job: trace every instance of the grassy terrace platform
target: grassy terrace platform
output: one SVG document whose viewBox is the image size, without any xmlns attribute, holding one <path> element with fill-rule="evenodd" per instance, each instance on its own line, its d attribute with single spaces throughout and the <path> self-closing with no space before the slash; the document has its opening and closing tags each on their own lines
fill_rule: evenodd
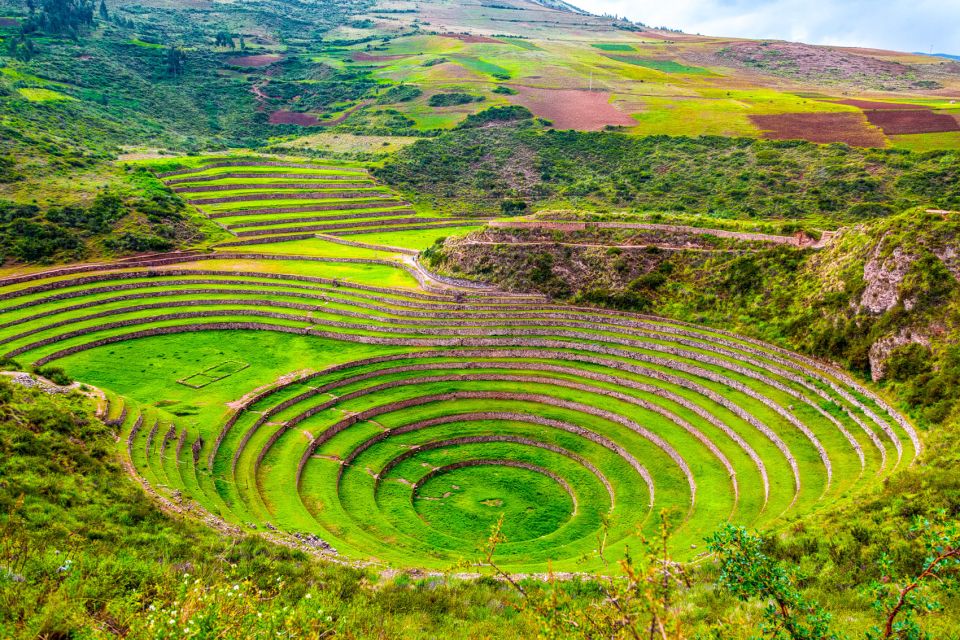
<svg viewBox="0 0 960 640">
<path fill-rule="evenodd" d="M 400 232 L 392 254 L 388 232 L 365 230 L 359 246 L 309 238 L 241 251 L 165 257 L 0 279 L 0 352 L 25 364 L 57 364 L 82 381 L 108 390 L 110 420 L 122 427 L 124 448 L 138 474 L 163 497 L 184 500 L 226 522 L 284 537 L 341 561 L 441 570 L 475 557 L 478 545 L 502 513 L 507 541 L 499 550 L 501 565 L 515 571 L 610 571 L 638 529 L 650 533 L 663 509 L 678 527 L 673 542 L 680 557 L 697 555 L 703 537 L 725 521 L 775 528 L 812 513 L 825 504 L 850 498 L 914 459 L 921 445 L 910 423 L 869 389 L 831 366 L 753 340 L 668 319 L 554 304 L 545 300 L 429 280 L 403 255 L 430 244 L 434 236 L 412 229 Z M 218 166 L 165 177 L 171 185 L 234 184 L 260 174 L 301 182 L 313 175 L 357 179 L 358 169 L 308 168 L 289 162 L 281 166 Z M 598 531 L 607 526 L 607 549 L 603 560 L 594 553 Z M 217 221 L 242 225 L 242 215 Z M 271 222 L 270 214 L 256 214 L 255 222 Z"/>
</svg>

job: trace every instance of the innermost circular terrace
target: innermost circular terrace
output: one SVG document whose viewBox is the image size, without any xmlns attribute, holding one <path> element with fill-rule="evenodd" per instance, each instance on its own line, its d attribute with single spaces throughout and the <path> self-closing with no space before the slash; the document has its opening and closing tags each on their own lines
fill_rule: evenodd
<svg viewBox="0 0 960 640">
<path fill-rule="evenodd" d="M 435 469 L 433 476 L 423 477 L 413 491 L 414 506 L 418 515 L 427 526 L 463 540 L 475 546 L 484 542 L 496 526 L 508 541 L 520 542 L 550 534 L 573 516 L 576 504 L 575 493 L 566 480 L 546 469 L 534 466 L 521 466 L 509 460 L 469 460 Z"/>
</svg>

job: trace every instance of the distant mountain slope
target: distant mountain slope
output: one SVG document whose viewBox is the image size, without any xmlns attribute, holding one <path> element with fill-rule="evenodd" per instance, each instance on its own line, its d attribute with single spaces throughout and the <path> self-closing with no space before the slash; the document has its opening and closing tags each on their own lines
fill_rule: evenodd
<svg viewBox="0 0 960 640">
<path fill-rule="evenodd" d="M 589 12 L 583 10 L 573 5 L 562 0 L 532 0 L 537 4 L 539 4 L 549 8 L 565 11 L 567 11 L 583 15 L 590 15 Z"/>
</svg>

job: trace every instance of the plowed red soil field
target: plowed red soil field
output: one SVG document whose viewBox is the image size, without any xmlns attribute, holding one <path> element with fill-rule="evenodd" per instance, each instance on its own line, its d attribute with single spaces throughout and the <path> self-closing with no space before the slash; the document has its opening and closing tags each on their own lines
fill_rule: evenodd
<svg viewBox="0 0 960 640">
<path fill-rule="evenodd" d="M 749 116 L 754 124 L 763 131 L 765 138 L 781 140 L 800 139 L 818 143 L 826 143 L 841 142 L 860 147 L 886 147 L 886 139 L 880 130 L 870 126 L 863 114 L 853 113 L 793 113 L 789 114 Z"/>
<path fill-rule="evenodd" d="M 914 110 L 885 110 L 869 111 L 865 114 L 870 123 L 881 128 L 886 135 L 933 133 L 960 131 L 960 121 L 954 116 L 943 113 L 937 113 L 930 110 Z"/>
<path fill-rule="evenodd" d="M 351 54 L 351 58 L 355 61 L 360 62 L 369 62 L 392 61 L 410 57 L 407 55 L 381 55 L 369 54 L 365 52 L 355 52 Z"/>
<path fill-rule="evenodd" d="M 469 34 L 461 34 L 445 33 L 440 35 L 444 37 L 452 38 L 460 40 L 466 43 L 477 43 L 475 44 L 492 43 L 501 44 L 503 43 L 499 40 L 485 36 Z"/>
<path fill-rule="evenodd" d="M 317 126 L 320 124 L 319 119 L 315 115 L 307 113 L 302 113 L 286 111 L 276 111 L 270 114 L 269 121 L 272 124 L 289 124 L 303 126 Z"/>
<path fill-rule="evenodd" d="M 278 55 L 265 55 L 237 56 L 226 59 L 226 63 L 233 66 L 252 67 L 264 67 L 280 61 L 284 58 Z"/>
<path fill-rule="evenodd" d="M 609 103 L 610 94 L 606 92 L 577 89 L 550 89 L 515 86 L 519 94 L 511 97 L 512 102 L 526 107 L 538 116 L 551 121 L 557 129 L 574 129 L 584 131 L 594 131 L 602 129 L 607 125 L 632 126 L 637 123 L 630 115 L 619 110 Z"/>
</svg>

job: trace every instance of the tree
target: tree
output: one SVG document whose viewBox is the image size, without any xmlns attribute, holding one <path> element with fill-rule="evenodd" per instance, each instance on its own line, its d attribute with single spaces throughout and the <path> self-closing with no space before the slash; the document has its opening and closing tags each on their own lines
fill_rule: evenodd
<svg viewBox="0 0 960 640">
<path fill-rule="evenodd" d="M 836 640 L 837 636 L 830 631 L 830 615 L 822 610 L 816 602 L 804 598 L 797 586 L 798 576 L 796 570 L 783 567 L 778 561 L 763 552 L 764 541 L 760 536 L 749 533 L 744 527 L 728 525 L 707 539 L 708 549 L 715 554 L 720 565 L 719 585 L 740 601 L 760 600 L 766 604 L 760 629 L 764 636 L 773 640 Z"/>
<path fill-rule="evenodd" d="M 945 512 L 940 512 L 934 520 L 917 517 L 910 531 L 922 539 L 927 554 L 920 570 L 915 576 L 894 577 L 891 558 L 884 553 L 880 560 L 882 578 L 871 585 L 870 590 L 874 596 L 874 609 L 882 613 L 884 618 L 882 626 L 874 627 L 867 635 L 868 640 L 926 640 L 932 637 L 920 627 L 917 616 L 942 609 L 941 603 L 930 592 L 929 584 L 937 583 L 942 591 L 955 593 L 960 592 L 960 522 L 947 520 Z"/>
<path fill-rule="evenodd" d="M 99 13 L 102 20 L 105 21 L 109 20 L 109 14 L 108 9 L 106 5 L 105 0 L 101 0 L 99 8 Z"/>
<path fill-rule="evenodd" d="M 83 29 L 92 25 L 94 13 L 94 0 L 41 0 L 39 15 L 32 12 L 32 17 L 24 23 L 24 33 L 39 31 L 54 34 L 62 34 L 76 39 Z"/>
<path fill-rule="evenodd" d="M 182 75 L 185 67 L 186 55 L 182 48 L 175 46 L 168 46 L 166 54 L 166 71 L 169 76 L 174 77 Z"/>
<path fill-rule="evenodd" d="M 219 46 L 234 48 L 234 44 L 233 35 L 228 32 L 224 31 L 219 31 L 215 36 L 215 46 L 221 47 Z"/>
<path fill-rule="evenodd" d="M 24 35 L 22 39 L 19 59 L 23 62 L 28 62 L 35 56 L 36 52 L 32 39 Z"/>
<path fill-rule="evenodd" d="M 8 42 L 6 55 L 11 58 L 15 59 L 22 62 L 29 62 L 35 56 L 36 52 L 32 39 L 25 34 L 15 37 L 11 37 Z"/>
</svg>

